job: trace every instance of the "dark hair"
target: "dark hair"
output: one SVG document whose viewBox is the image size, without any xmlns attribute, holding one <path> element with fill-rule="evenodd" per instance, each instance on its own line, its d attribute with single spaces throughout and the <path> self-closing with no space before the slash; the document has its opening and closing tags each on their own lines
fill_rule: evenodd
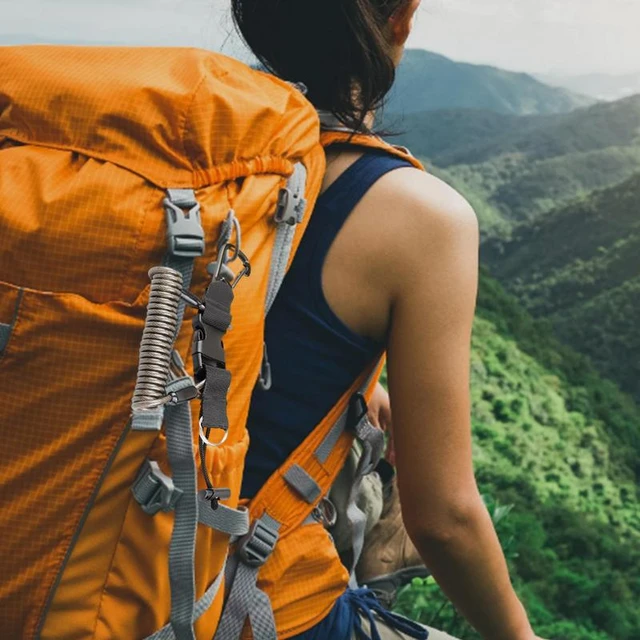
<svg viewBox="0 0 640 640">
<path fill-rule="evenodd" d="M 395 80 L 395 69 L 389 44 L 384 33 L 384 26 L 390 17 L 406 0 L 232 0 L 233 17 L 242 38 L 260 61 L 267 69 L 284 79 L 305 84 L 308 90 L 308 99 L 319 109 L 330 111 L 345 125 L 355 130 L 362 129 L 366 115 L 381 105 Z"/>
</svg>

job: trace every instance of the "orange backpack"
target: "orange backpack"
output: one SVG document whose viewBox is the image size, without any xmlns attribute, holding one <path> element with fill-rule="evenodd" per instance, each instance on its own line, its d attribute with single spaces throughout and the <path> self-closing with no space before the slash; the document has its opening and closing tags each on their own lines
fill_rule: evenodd
<svg viewBox="0 0 640 640">
<path fill-rule="evenodd" d="M 242 639 L 271 640 L 295 636 L 315 626 L 328 614 L 347 587 L 356 585 L 354 571 L 362 549 L 366 517 L 356 504 L 360 483 L 363 477 L 374 470 L 384 450 L 383 433 L 371 425 L 367 416 L 367 405 L 383 366 L 382 353 L 380 358 L 372 362 L 304 441 L 269 479 L 247 506 L 252 524 L 248 534 L 235 541 L 226 571 L 226 601 L 214 640 L 233 640 Z M 360 455 L 344 518 L 351 529 L 352 545 L 349 568 L 343 565 L 329 532 L 337 515 L 329 497 L 331 487 L 344 466 L 355 440 L 360 443 Z M 353 133 L 341 126 L 330 114 L 320 112 L 323 131 L 320 139 L 325 148 L 335 144 L 346 144 L 367 149 L 378 149 L 405 159 L 418 169 L 425 169 L 405 148 L 391 146 L 379 137 Z"/>
<path fill-rule="evenodd" d="M 0 561 L 0 621 L 4 637 L 65 640 L 110 639 L 238 637 L 246 622 L 241 612 L 220 621 L 226 581 L 226 612 L 238 609 L 233 593 L 253 578 L 257 602 L 271 595 L 273 607 L 257 607 L 256 638 L 288 637 L 320 620 L 347 582 L 323 527 L 298 527 L 315 515 L 353 440 L 351 427 L 367 440 L 370 429 L 347 406 L 359 386 L 367 394 L 372 385 L 375 362 L 280 471 L 273 476 L 249 506 L 237 505 L 248 438 L 245 425 L 253 386 L 268 383 L 264 345 L 264 319 L 297 248 L 319 190 L 324 170 L 323 144 L 345 141 L 386 148 L 378 139 L 335 132 L 320 137 L 317 113 L 295 87 L 220 55 L 191 49 L 32 47 L 0 47 L 0 430 L 5 448 L 0 473 L 1 532 Z M 191 415 L 189 400 L 200 399 L 200 414 Z M 230 541 L 237 552 L 227 561 Z"/>
</svg>

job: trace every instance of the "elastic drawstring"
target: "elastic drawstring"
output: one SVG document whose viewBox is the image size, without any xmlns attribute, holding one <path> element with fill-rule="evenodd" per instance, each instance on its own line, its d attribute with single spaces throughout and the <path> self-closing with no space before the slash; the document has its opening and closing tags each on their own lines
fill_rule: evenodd
<svg viewBox="0 0 640 640">
<path fill-rule="evenodd" d="M 427 640 L 429 631 L 422 626 L 398 614 L 393 613 L 385 609 L 377 599 L 372 589 L 363 588 L 347 590 L 345 597 L 349 599 L 354 611 L 363 615 L 369 620 L 371 636 L 367 635 L 363 629 L 359 614 L 355 618 L 355 628 L 357 640 L 382 640 L 376 625 L 375 612 L 380 619 L 395 630 L 417 640 Z"/>
</svg>

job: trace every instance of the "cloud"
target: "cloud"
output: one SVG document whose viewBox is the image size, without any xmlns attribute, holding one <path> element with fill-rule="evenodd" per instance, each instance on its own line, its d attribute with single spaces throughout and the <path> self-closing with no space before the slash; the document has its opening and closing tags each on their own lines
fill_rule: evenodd
<svg viewBox="0 0 640 640">
<path fill-rule="evenodd" d="M 423 0 L 416 27 L 410 41 L 410 46 L 431 49 L 457 59 L 527 71 L 569 73 L 638 71 L 640 67 L 637 30 L 640 23 L 640 0 Z M 85 0 L 1 0 L 0 42 L 59 41 L 82 43 L 88 42 L 139 45 L 172 45 L 206 47 L 238 56 L 242 49 L 234 33 L 229 13 L 229 0 L 113 0 L 97 2 Z"/>
<path fill-rule="evenodd" d="M 411 46 L 431 49 L 457 59 L 493 64 L 511 69 L 539 72 L 584 73 L 595 71 L 611 72 L 639 71 L 640 63 L 637 30 L 640 23 L 640 0 L 423 0 L 414 32 L 409 41 Z"/>
<path fill-rule="evenodd" d="M 24 0 L 20 2 L 7 2 L 7 7 L 2 7 L 3 17 L 0 27 L 0 35 L 24 34 L 27 24 L 29 31 L 28 37 L 40 40 L 47 39 L 72 42 L 107 42 L 117 44 L 146 45 L 173 45 L 221 48 L 233 30 L 226 2 L 218 0 L 113 0 L 107 2 L 92 2 L 73 0 Z"/>
</svg>

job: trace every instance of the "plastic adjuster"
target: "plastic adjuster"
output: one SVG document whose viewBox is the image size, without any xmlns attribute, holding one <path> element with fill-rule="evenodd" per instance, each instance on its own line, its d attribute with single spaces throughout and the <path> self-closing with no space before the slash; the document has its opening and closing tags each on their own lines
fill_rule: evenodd
<svg viewBox="0 0 640 640">
<path fill-rule="evenodd" d="M 302 222 L 304 214 L 304 209 L 307 201 L 294 194 L 290 188 L 282 188 L 279 193 L 276 212 L 274 216 L 276 223 L 281 224 L 286 224 L 292 226 L 296 225 Z"/>
<path fill-rule="evenodd" d="M 258 519 L 251 526 L 249 532 L 239 540 L 236 552 L 241 560 L 247 565 L 251 567 L 260 567 L 265 563 L 273 551 L 279 537 L 278 532 L 268 527 Z"/>
<path fill-rule="evenodd" d="M 163 201 L 165 208 L 167 231 L 167 241 L 168 251 L 174 256 L 186 258 L 194 258 L 204 255 L 205 247 L 205 236 L 200 217 L 200 205 L 194 199 L 182 209 L 181 202 L 177 203 L 172 200 L 170 191 L 168 196 Z"/>
<path fill-rule="evenodd" d="M 135 499 L 140 505 L 143 511 L 149 515 L 153 515 L 160 511 L 167 512 L 173 510 L 184 492 L 175 486 L 171 478 L 161 470 L 157 462 L 146 459 L 132 488 Z"/>
<path fill-rule="evenodd" d="M 364 396 L 361 392 L 357 392 L 351 397 L 347 414 L 346 427 L 349 432 L 354 432 L 359 424 L 368 414 L 368 407 L 367 402 Z"/>
</svg>

